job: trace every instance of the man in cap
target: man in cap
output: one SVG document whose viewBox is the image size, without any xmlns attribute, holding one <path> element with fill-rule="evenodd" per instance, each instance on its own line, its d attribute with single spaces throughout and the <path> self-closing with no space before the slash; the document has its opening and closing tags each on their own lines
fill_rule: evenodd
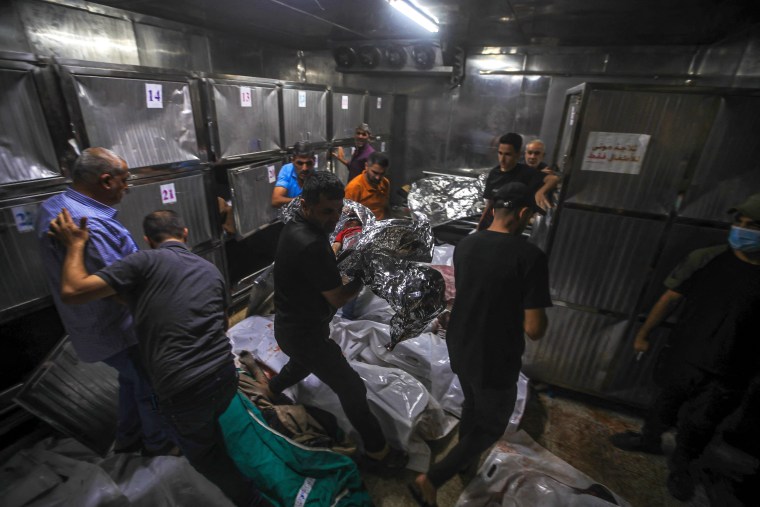
<svg viewBox="0 0 760 507">
<path fill-rule="evenodd" d="M 350 161 L 346 159 L 343 147 L 339 147 L 333 154 L 337 159 L 348 168 L 348 181 L 352 180 L 361 173 L 365 168 L 367 160 L 371 154 L 375 151 L 368 141 L 371 135 L 371 130 L 368 124 L 363 123 L 356 127 L 354 139 L 355 143 L 355 147 L 351 156 Z"/>
<path fill-rule="evenodd" d="M 307 141 L 299 141 L 294 145 L 292 157 L 292 162 L 283 166 L 280 171 L 271 196 L 271 205 L 276 208 L 283 206 L 301 195 L 304 183 L 307 177 L 314 171 L 315 165 L 315 153 L 313 147 Z"/>
<path fill-rule="evenodd" d="M 72 185 L 62 193 L 49 198 L 40 205 L 36 226 L 41 255 L 54 302 L 73 347 L 82 361 L 89 362 L 102 361 L 117 370 L 119 381 L 119 404 L 115 452 L 128 452 L 140 450 L 147 456 L 171 453 L 174 446 L 167 438 L 164 422 L 153 406 L 152 389 L 137 359 L 137 338 L 129 309 L 114 298 L 110 298 L 74 307 L 63 303 L 60 298 L 61 270 L 66 252 L 61 245 L 48 236 L 49 224 L 63 208 L 68 209 L 75 221 L 87 215 L 90 221 L 90 239 L 84 252 L 85 263 L 92 272 L 103 268 L 138 250 L 137 246 L 129 232 L 117 219 L 117 210 L 112 207 L 119 203 L 128 191 L 127 181 L 129 172 L 126 162 L 113 152 L 104 148 L 92 147 L 83 151 L 76 161 L 71 172 Z"/>
<path fill-rule="evenodd" d="M 372 152 L 368 158 L 363 172 L 348 183 L 345 189 L 345 198 L 358 202 L 370 209 L 379 221 L 389 217 L 389 202 L 390 184 L 388 179 L 385 175 L 389 166 L 389 158 L 382 152 Z"/>
<path fill-rule="evenodd" d="M 523 183 L 512 181 L 491 194 L 493 220 L 488 229 L 468 236 L 459 242 L 454 252 L 456 297 L 446 335 L 452 369 L 459 377 L 464 395 L 458 442 L 443 460 L 431 466 L 427 474 L 419 475 L 410 489 L 420 503 L 435 504 L 437 490 L 458 471 L 476 465 L 480 454 L 500 438 L 506 429 L 516 400 L 516 386 L 521 366 L 521 357 L 525 346 L 524 333 L 532 340 L 542 338 L 548 323 L 545 308 L 552 305 L 549 291 L 547 258 L 541 250 L 520 236 L 534 214 L 541 211 L 534 201 L 534 193 Z"/>
<path fill-rule="evenodd" d="M 670 336 L 669 347 L 663 349 L 656 369 L 665 373 L 659 378 L 662 389 L 647 414 L 641 432 L 626 432 L 613 435 L 610 440 L 616 447 L 630 451 L 661 453 L 661 435 L 673 425 L 677 427 L 676 446 L 669 462 L 670 472 L 667 483 L 670 493 L 679 500 L 686 501 L 693 495 L 695 485 L 689 466 L 705 449 L 719 423 L 737 407 L 751 380 L 760 370 L 756 347 L 760 318 L 760 192 L 728 212 L 734 213 L 734 221 L 728 237 L 728 244 L 696 250 L 677 266 L 665 281 L 666 290 L 652 309 L 634 339 L 634 350 L 643 354 L 650 348 L 649 334 L 684 301 L 684 309 Z"/>
<path fill-rule="evenodd" d="M 523 183 L 534 195 L 535 202 L 544 210 L 548 209 L 551 205 L 548 195 L 559 184 L 559 177 L 553 174 L 544 174 L 518 162 L 522 146 L 522 137 L 515 133 L 507 133 L 499 138 L 498 151 L 499 165 L 492 169 L 488 174 L 483 196 L 486 202 L 486 206 L 481 217 L 478 230 L 486 229 L 490 223 L 492 215 L 491 213 L 493 192 L 508 183 L 515 182 Z"/>
</svg>

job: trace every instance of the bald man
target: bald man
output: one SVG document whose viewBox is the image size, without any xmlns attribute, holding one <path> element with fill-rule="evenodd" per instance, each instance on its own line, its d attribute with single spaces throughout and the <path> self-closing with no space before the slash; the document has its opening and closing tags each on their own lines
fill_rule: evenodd
<svg viewBox="0 0 760 507">
<path fill-rule="evenodd" d="M 126 162 L 113 152 L 104 148 L 93 147 L 84 150 L 73 166 L 71 174 L 72 184 L 67 190 L 44 201 L 38 211 L 36 230 L 42 258 L 53 300 L 72 345 L 83 362 L 104 362 L 118 371 L 119 385 L 119 403 L 115 452 L 130 452 L 142 449 L 143 455 L 150 456 L 175 452 L 173 443 L 167 440 L 164 422 L 152 404 L 153 391 L 144 374 L 133 359 L 137 357 L 137 340 L 130 311 L 113 297 L 79 306 L 71 306 L 63 303 L 60 296 L 61 272 L 66 251 L 59 242 L 48 236 L 49 224 L 66 207 L 76 221 L 85 216 L 89 218 L 90 238 L 84 255 L 88 270 L 97 271 L 139 250 L 129 231 L 117 220 L 117 210 L 112 207 L 120 202 L 127 192 L 129 172 Z"/>
</svg>

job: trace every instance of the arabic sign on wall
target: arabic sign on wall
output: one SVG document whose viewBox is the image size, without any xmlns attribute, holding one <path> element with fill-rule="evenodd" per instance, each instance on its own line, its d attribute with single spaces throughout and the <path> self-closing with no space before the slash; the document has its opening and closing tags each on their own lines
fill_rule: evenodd
<svg viewBox="0 0 760 507">
<path fill-rule="evenodd" d="M 583 157 L 582 170 L 609 172 L 624 174 L 639 174 L 651 135 L 642 134 L 597 132 L 590 132 Z"/>
</svg>

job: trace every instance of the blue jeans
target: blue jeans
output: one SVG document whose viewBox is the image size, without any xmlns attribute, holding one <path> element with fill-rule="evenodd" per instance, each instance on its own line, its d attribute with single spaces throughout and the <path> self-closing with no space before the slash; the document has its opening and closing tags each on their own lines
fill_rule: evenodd
<svg viewBox="0 0 760 507">
<path fill-rule="evenodd" d="M 136 365 L 133 359 L 137 357 L 137 346 L 132 346 L 102 361 L 118 371 L 119 387 L 119 400 L 116 444 L 125 444 L 133 441 L 141 436 L 144 446 L 149 450 L 157 450 L 166 445 L 168 433 L 166 423 L 156 408 L 153 396 L 153 390 L 147 378 Z"/>
<path fill-rule="evenodd" d="M 251 479 L 246 477 L 241 473 L 228 453 L 218 418 L 228 407 L 237 390 L 238 379 L 234 364 L 231 363 L 218 372 L 190 385 L 183 391 L 172 396 L 164 398 L 159 397 L 158 403 L 161 411 L 170 424 L 175 441 L 192 466 L 205 477 L 218 486 L 223 493 L 237 506 L 253 506 L 264 504 L 260 492 Z"/>
</svg>

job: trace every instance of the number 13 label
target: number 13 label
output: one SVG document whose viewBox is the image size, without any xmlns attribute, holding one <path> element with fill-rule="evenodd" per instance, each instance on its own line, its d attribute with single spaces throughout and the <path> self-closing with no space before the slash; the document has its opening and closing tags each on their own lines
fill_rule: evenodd
<svg viewBox="0 0 760 507">
<path fill-rule="evenodd" d="M 248 108 L 252 107 L 251 87 L 241 86 L 240 89 L 240 97 L 241 107 L 248 107 Z"/>
<path fill-rule="evenodd" d="M 146 94 L 146 102 L 147 108 L 163 108 L 163 102 L 162 84 L 147 83 L 145 84 Z"/>
<path fill-rule="evenodd" d="M 165 184 L 160 186 L 162 204 L 169 204 L 177 202 L 177 198 L 174 183 Z"/>
</svg>

